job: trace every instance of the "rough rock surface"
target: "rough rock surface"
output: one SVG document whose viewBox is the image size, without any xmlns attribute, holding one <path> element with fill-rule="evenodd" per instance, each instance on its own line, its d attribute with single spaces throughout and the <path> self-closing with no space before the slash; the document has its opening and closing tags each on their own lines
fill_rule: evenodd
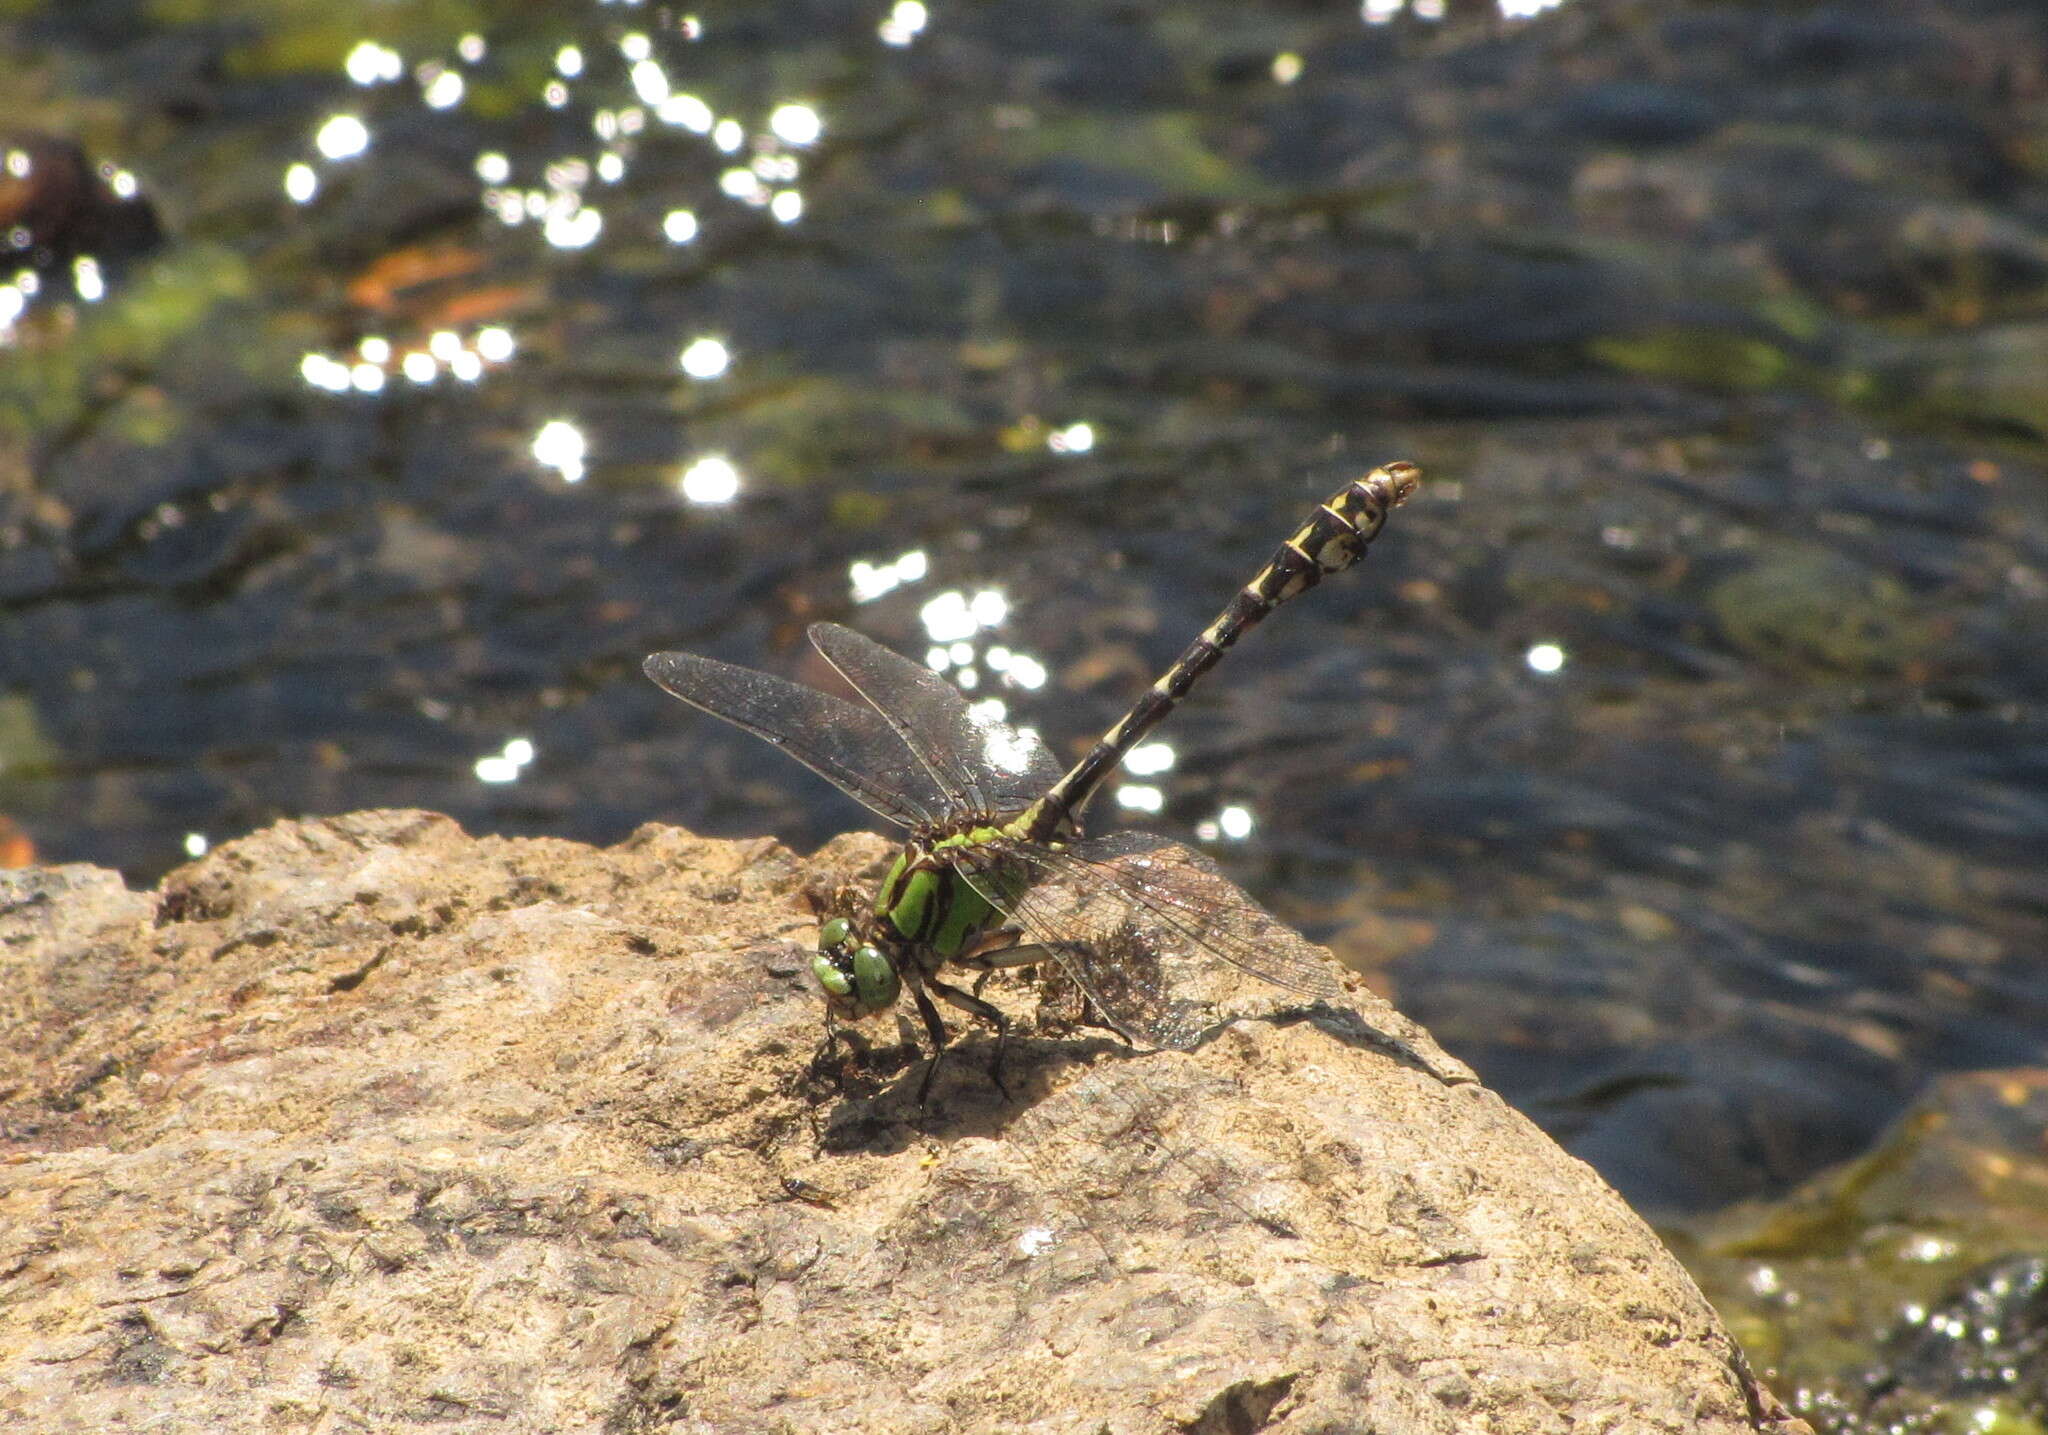
<svg viewBox="0 0 2048 1435">
<path fill-rule="evenodd" d="M 606 851 L 562 841 L 473 839 L 432 813 L 376 812 L 269 828 L 133 894 L 111 873 L 76 866 L 0 877 L 0 1430 L 631 1431 L 1459 1432 L 1803 1430 L 1761 1390 L 1693 1282 L 1616 1196 L 1368 992 L 1354 993 L 1361 1017 L 1269 1004 L 1190 1053 L 1134 1053 L 1092 1031 L 1022 1020 L 992 1084 L 988 1037 L 964 1039 L 920 1111 L 919 1076 L 893 1033 L 816 1061 L 823 1026 L 804 960 L 814 920 L 806 898 L 881 854 L 876 838 L 843 839 L 806 863 L 771 841 L 729 844 L 655 826 Z M 1020 1018 L 1038 1002 L 1021 975 L 989 987 Z"/>
</svg>

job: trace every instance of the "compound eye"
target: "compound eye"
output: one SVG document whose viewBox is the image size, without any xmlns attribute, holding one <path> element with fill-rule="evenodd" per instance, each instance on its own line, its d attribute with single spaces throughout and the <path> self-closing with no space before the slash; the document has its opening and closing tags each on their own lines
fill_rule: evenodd
<svg viewBox="0 0 2048 1435">
<path fill-rule="evenodd" d="M 819 933 L 819 946 L 821 950 L 830 950 L 836 948 L 845 942 L 851 934 L 851 924 L 847 919 L 834 917 L 821 925 Z"/>
<path fill-rule="evenodd" d="M 862 945 L 853 955 L 853 977 L 859 1000 L 866 1009 L 879 1010 L 893 1004 L 900 991 L 900 979 L 887 957 L 872 945 Z"/>
<path fill-rule="evenodd" d="M 851 998 L 855 988 L 854 980 L 838 969 L 829 958 L 823 955 L 813 957 L 811 965 L 814 978 L 829 997 L 841 999 Z"/>
</svg>

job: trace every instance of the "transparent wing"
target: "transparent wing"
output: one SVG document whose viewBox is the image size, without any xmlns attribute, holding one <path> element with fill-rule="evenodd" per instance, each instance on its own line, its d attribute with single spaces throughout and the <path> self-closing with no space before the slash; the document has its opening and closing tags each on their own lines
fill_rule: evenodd
<svg viewBox="0 0 2048 1435">
<path fill-rule="evenodd" d="M 784 750 L 883 817 L 904 826 L 935 825 L 950 813 L 946 796 L 905 745 L 904 739 L 873 709 L 765 673 L 682 652 L 660 652 L 647 658 L 642 667 L 647 676 L 670 694 L 739 727 Z"/>
<path fill-rule="evenodd" d="M 975 713 L 962 693 L 939 675 L 852 630 L 831 623 L 817 623 L 808 629 L 812 643 L 874 708 L 924 764 L 954 813 L 1007 815 L 1019 812 L 1043 795 L 1060 777 L 1062 771 L 1037 735 L 1024 735 L 1001 721 Z"/>
<path fill-rule="evenodd" d="M 1112 1025 L 1129 1037 L 1166 1047 L 1191 1046 L 1212 1019 L 1200 1005 L 1175 995 L 1176 982 L 1215 956 L 1275 986 L 1315 998 L 1337 1000 L 1345 995 L 1338 970 L 1327 955 L 1263 910 L 1199 853 L 1154 834 L 1126 831 L 1075 842 L 1060 848 L 1006 841 L 962 873 L 1022 930 L 1026 942 L 1046 948 Z"/>
</svg>

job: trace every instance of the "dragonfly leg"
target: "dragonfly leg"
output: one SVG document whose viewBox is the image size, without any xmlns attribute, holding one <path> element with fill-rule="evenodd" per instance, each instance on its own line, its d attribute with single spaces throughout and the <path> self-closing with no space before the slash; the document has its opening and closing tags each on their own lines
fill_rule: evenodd
<svg viewBox="0 0 2048 1435">
<path fill-rule="evenodd" d="M 924 1106 L 948 1045 L 948 1032 L 940 1016 L 921 983 L 911 983 L 910 988 L 914 1003 L 923 1022 L 934 1049 L 933 1058 L 920 1085 L 918 1100 L 920 1108 Z M 937 983 L 931 983 L 945 993 L 950 990 Z"/>
<path fill-rule="evenodd" d="M 953 964 L 978 967 L 985 973 L 994 969 L 1027 964 L 1037 959 L 1038 947 L 1019 947 L 1022 931 L 1015 927 L 1002 927 L 985 932 L 963 951 L 950 959 Z"/>
<path fill-rule="evenodd" d="M 965 991 L 935 979 L 928 979 L 928 984 L 943 1000 L 989 1025 L 996 1031 L 997 1037 L 990 1075 L 995 1086 L 1008 1099 L 1009 1094 L 1001 1078 L 1001 1066 L 1010 1026 L 1008 1018 L 997 1008 L 978 995 L 981 984 L 991 973 L 985 969 L 976 982 L 974 992 Z"/>
</svg>

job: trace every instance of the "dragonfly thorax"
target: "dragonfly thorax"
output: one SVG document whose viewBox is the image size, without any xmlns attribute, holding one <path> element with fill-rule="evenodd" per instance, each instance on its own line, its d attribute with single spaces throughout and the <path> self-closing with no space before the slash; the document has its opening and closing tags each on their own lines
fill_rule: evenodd
<svg viewBox="0 0 2048 1435">
<path fill-rule="evenodd" d="M 955 831 L 922 831 L 899 851 L 865 911 L 833 917 L 822 925 L 813 971 L 835 1014 L 847 1020 L 872 1016 L 896 1003 L 905 979 L 925 983 L 947 964 L 967 957 L 1001 918 L 979 884 L 961 873 L 960 864 L 972 863 L 982 872 L 978 882 L 1007 887 L 998 865 L 979 862 L 1011 835 L 1008 829 L 975 824 Z"/>
</svg>

